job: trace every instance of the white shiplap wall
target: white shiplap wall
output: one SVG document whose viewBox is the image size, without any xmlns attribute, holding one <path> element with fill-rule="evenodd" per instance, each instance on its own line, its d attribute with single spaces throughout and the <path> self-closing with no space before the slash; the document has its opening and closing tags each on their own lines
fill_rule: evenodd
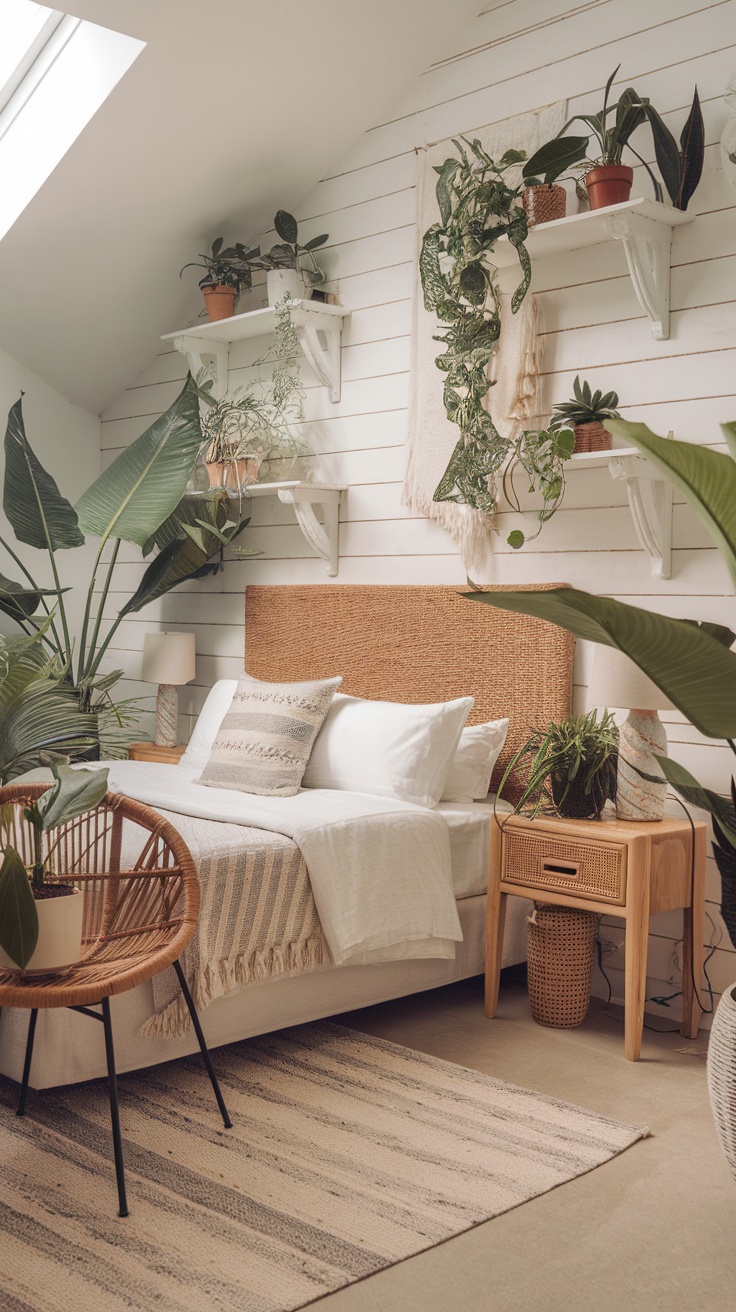
<svg viewBox="0 0 736 1312">
<path fill-rule="evenodd" d="M 711 445 L 720 443 L 719 421 L 736 417 L 736 194 L 720 171 L 719 137 L 728 112 L 721 96 L 736 61 L 736 0 L 587 0 L 508 0 L 487 6 L 447 49 L 446 57 L 427 71 L 297 209 L 302 239 L 327 231 L 331 239 L 320 255 L 332 288 L 353 312 L 345 334 L 342 400 L 333 406 L 304 367 L 308 391 L 306 435 L 318 453 L 318 476 L 350 485 L 341 514 L 339 582 L 464 583 L 460 559 L 444 531 L 400 505 L 407 413 L 416 148 L 568 96 L 571 114 L 598 110 L 601 86 L 620 62 L 623 80 L 649 96 L 679 135 L 697 81 L 706 123 L 706 171 L 690 208 L 698 220 L 674 234 L 671 340 L 655 344 L 634 297 L 620 244 L 594 248 L 535 266 L 534 284 L 543 312 L 543 362 L 546 404 L 568 398 L 575 373 L 619 392 L 624 416 L 644 420 L 656 431 Z M 504 546 L 514 516 L 501 515 L 501 534 L 484 582 L 564 581 L 678 615 L 736 623 L 736 607 L 724 566 L 703 530 L 681 500 L 675 508 L 673 578 L 665 583 L 652 580 L 625 506 L 625 492 L 603 472 L 572 471 L 564 507 L 536 542 L 518 554 Z M 258 559 L 229 563 L 218 579 L 184 587 L 122 626 L 112 659 L 137 679 L 142 636 L 149 629 L 180 626 L 197 633 L 198 680 L 181 695 L 184 709 L 197 710 L 211 682 L 241 669 L 243 590 L 247 582 L 323 582 L 326 575 L 292 522 L 290 510 L 269 499 L 256 501 L 247 543 L 264 551 Z M 168 404 L 184 379 L 183 357 L 164 350 L 103 415 L 103 460 L 110 460 Z M 707 743 L 676 714 L 666 716 L 672 752 L 710 786 L 725 787 L 732 758 L 724 747 Z M 652 922 L 649 992 L 672 993 L 666 982 L 677 976 L 679 912 Z M 709 857 L 708 908 L 721 942 L 709 967 L 717 994 L 736 978 L 736 959 L 718 918 L 718 876 Z M 264 346 L 246 342 L 231 357 L 235 386 Z M 141 568 L 131 550 L 116 585 L 124 592 L 135 588 Z M 581 649 L 575 684 L 582 705 L 590 655 Z M 623 952 L 607 957 L 619 996 Z M 633 194 L 652 194 L 643 169 L 638 169 Z M 263 303 L 263 287 L 257 287 L 243 310 Z M 651 142 L 642 130 L 638 147 L 651 160 Z M 618 942 L 623 935 L 613 922 L 605 935 Z"/>
</svg>

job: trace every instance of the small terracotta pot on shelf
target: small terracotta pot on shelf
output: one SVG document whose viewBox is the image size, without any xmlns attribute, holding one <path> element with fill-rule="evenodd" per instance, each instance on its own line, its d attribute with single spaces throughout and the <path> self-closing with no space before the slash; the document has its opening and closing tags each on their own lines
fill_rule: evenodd
<svg viewBox="0 0 736 1312">
<path fill-rule="evenodd" d="M 604 165 L 590 171 L 584 176 L 591 210 L 603 208 L 629 200 L 633 181 L 633 168 L 622 165 Z"/>
<path fill-rule="evenodd" d="M 608 450 L 612 448 L 612 434 L 602 426 L 598 421 L 574 425 L 575 442 L 572 454 Z"/>
<path fill-rule="evenodd" d="M 201 289 L 204 297 L 207 316 L 210 323 L 234 316 L 235 303 L 239 294 L 236 288 L 223 284 L 216 285 L 204 285 Z"/>
<path fill-rule="evenodd" d="M 207 475 L 208 473 L 210 488 L 222 489 L 225 485 L 225 480 L 226 474 L 224 461 L 212 461 L 206 463 Z"/>
<path fill-rule="evenodd" d="M 235 491 L 256 483 L 258 479 L 262 458 L 259 454 L 236 459 L 227 463 L 224 473 L 226 487 Z"/>
<path fill-rule="evenodd" d="M 562 186 L 555 184 L 541 184 L 536 186 L 526 187 L 522 194 L 522 203 L 529 227 L 535 226 L 566 217 L 566 191 Z"/>
</svg>

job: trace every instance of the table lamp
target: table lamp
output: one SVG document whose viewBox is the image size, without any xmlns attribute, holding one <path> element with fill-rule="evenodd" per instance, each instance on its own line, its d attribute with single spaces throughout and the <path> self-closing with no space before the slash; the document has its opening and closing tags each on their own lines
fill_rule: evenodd
<svg viewBox="0 0 736 1312">
<path fill-rule="evenodd" d="M 658 710 L 675 709 L 669 699 L 630 658 L 615 648 L 598 644 L 595 648 L 593 671 L 588 691 L 588 705 L 628 709 L 630 715 L 620 729 L 616 810 L 618 819 L 646 821 L 662 820 L 667 784 L 647 781 L 638 771 L 661 777 L 662 773 L 654 754 L 668 755 L 666 731 L 658 716 Z"/>
<path fill-rule="evenodd" d="M 178 737 L 178 685 L 188 683 L 195 675 L 195 635 L 190 633 L 163 633 L 145 634 L 143 651 L 142 680 L 158 684 L 155 743 L 160 746 L 176 746 Z"/>
</svg>

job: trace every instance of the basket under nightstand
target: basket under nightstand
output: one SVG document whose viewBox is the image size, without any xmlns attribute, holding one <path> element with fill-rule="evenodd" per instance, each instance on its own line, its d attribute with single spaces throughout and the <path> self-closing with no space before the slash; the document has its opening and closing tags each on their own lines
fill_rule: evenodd
<svg viewBox="0 0 736 1312">
<path fill-rule="evenodd" d="M 668 816 L 661 821 L 642 823 L 612 820 L 584 821 L 545 817 L 530 819 L 515 815 L 493 818 L 491 826 L 491 852 L 487 918 L 485 1015 L 492 1019 L 497 1009 L 506 897 L 511 894 L 553 905 L 568 906 L 621 917 L 625 920 L 625 1056 L 634 1062 L 640 1055 L 645 1001 L 649 916 L 676 909 L 683 909 L 683 1035 L 696 1038 L 701 1012 L 697 990 L 703 987 L 704 904 L 706 825 Z"/>
</svg>

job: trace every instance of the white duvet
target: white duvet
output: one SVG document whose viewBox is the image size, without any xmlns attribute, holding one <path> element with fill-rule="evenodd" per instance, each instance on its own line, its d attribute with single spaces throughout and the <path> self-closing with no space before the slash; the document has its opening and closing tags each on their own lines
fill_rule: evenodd
<svg viewBox="0 0 736 1312">
<path fill-rule="evenodd" d="M 116 761 L 108 763 L 110 791 L 118 791 L 158 809 L 273 831 L 293 839 L 304 855 L 323 931 L 336 965 L 421 957 L 452 958 L 462 934 L 453 892 L 448 824 L 438 812 L 386 798 L 333 790 L 307 789 L 290 798 L 269 798 L 228 790 L 212 789 L 192 782 L 200 771 L 148 762 Z"/>
</svg>

